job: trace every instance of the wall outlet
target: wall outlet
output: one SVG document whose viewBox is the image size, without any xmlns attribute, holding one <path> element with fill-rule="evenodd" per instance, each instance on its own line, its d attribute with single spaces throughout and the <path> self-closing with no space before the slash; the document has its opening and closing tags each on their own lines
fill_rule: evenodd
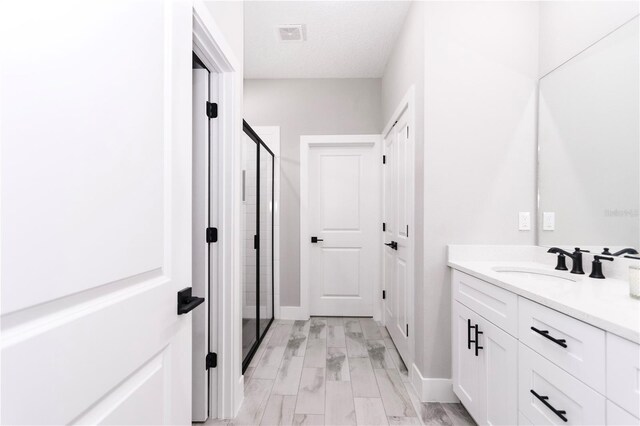
<svg viewBox="0 0 640 426">
<path fill-rule="evenodd" d="M 527 231 L 531 230 L 531 223 L 530 212 L 519 212 L 519 230 L 523 231 Z"/>
<path fill-rule="evenodd" d="M 555 212 L 543 212 L 543 230 L 546 231 L 554 231 L 555 229 Z"/>
</svg>

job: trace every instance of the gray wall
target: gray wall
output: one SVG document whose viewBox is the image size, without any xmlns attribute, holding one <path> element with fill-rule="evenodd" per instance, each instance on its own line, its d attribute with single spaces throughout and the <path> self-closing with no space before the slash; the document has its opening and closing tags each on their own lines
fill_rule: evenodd
<svg viewBox="0 0 640 426">
<path fill-rule="evenodd" d="M 299 185 L 300 167 L 300 135 L 346 134 L 378 134 L 382 131 L 381 98 L 381 79 L 277 79 L 249 80 L 244 81 L 244 117 L 251 126 L 280 126 L 281 145 L 280 217 L 282 222 L 280 241 L 281 268 L 280 273 L 281 306 L 300 306 L 300 235 L 299 231 L 300 189 Z"/>
<path fill-rule="evenodd" d="M 533 2 L 426 2 L 425 7 L 425 68 L 424 261 L 424 292 L 423 296 L 424 332 L 423 356 L 420 368 L 423 376 L 431 378 L 451 378 L 451 308 L 450 273 L 446 262 L 447 244 L 534 244 L 536 231 L 518 231 L 518 211 L 535 212 L 536 114 L 536 86 L 538 74 L 538 4 Z"/>
<path fill-rule="evenodd" d="M 412 2 L 400 34 L 385 68 L 382 80 L 382 112 L 383 116 L 382 125 L 384 126 L 392 119 L 392 115 L 411 85 L 415 86 L 416 117 L 415 128 L 415 225 L 415 234 L 414 248 L 416 261 L 414 267 L 414 321 L 416 329 L 415 336 L 415 357 L 416 363 L 421 369 L 423 356 L 424 335 L 428 332 L 424 327 L 423 302 L 423 267 L 422 263 L 424 240 L 419 236 L 423 235 L 424 187 L 423 183 L 424 177 L 424 50 L 424 2 Z"/>
</svg>

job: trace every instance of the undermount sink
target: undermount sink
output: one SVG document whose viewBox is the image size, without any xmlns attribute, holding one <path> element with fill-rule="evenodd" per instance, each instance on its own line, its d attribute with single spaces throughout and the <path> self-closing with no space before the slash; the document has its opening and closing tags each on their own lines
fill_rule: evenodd
<svg viewBox="0 0 640 426">
<path fill-rule="evenodd" d="M 541 269 L 521 267 L 495 267 L 492 268 L 495 272 L 517 276 L 526 279 L 538 281 L 552 282 L 558 280 L 563 280 L 573 282 L 577 282 L 577 280 L 562 274 L 551 271 Z"/>
</svg>

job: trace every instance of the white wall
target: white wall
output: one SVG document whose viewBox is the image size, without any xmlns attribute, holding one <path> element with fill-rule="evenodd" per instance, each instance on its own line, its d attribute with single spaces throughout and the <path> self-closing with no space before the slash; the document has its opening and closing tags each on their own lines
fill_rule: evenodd
<svg viewBox="0 0 640 426">
<path fill-rule="evenodd" d="M 342 134 L 366 134 L 379 133 L 382 127 L 381 108 L 381 79 L 266 79 L 262 80 L 244 80 L 244 117 L 251 126 L 280 126 L 281 138 L 280 217 L 283 224 L 280 236 L 280 297 L 282 306 L 300 306 L 300 237 L 299 230 L 300 190 L 299 186 L 300 166 L 300 135 Z"/>
<path fill-rule="evenodd" d="M 244 5 L 242 1 L 224 1 L 214 0 L 216 1 L 206 0 L 205 4 L 213 17 L 239 62 L 243 65 L 244 59 Z"/>
<path fill-rule="evenodd" d="M 639 14 L 640 2 L 636 1 L 546 1 L 540 3 L 540 46 L 539 67 L 541 76 L 549 72 L 634 17 Z"/>
<path fill-rule="evenodd" d="M 424 171 L 423 161 L 424 155 L 424 31 L 424 11 L 425 7 L 423 2 L 412 2 L 404 22 L 402 30 L 396 42 L 386 65 L 382 81 L 382 127 L 390 121 L 395 110 L 410 87 L 415 85 L 415 155 L 415 231 L 413 235 L 420 236 L 423 232 L 424 189 L 423 185 Z M 415 344 L 415 359 L 418 366 L 422 366 L 423 352 L 423 338 L 425 334 L 422 304 L 423 294 L 423 269 L 421 261 L 416 261 L 414 267 L 414 284 L 415 294 L 414 298 Z M 423 259 L 423 238 L 415 238 L 414 245 L 415 259 Z"/>
<path fill-rule="evenodd" d="M 450 273 L 446 263 L 446 244 L 534 244 L 536 231 L 518 231 L 518 211 L 535 212 L 536 100 L 538 69 L 538 4 L 534 2 L 426 2 L 425 7 L 425 32 L 424 239 L 424 289 L 422 308 L 424 316 L 424 341 L 422 362 L 418 365 L 423 376 L 430 378 L 451 378 L 450 336 L 451 332 Z"/>
</svg>

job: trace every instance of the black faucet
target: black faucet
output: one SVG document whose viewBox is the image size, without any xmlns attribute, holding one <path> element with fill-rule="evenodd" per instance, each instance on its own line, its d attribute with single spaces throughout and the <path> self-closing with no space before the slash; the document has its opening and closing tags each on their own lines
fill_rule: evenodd
<svg viewBox="0 0 640 426">
<path fill-rule="evenodd" d="M 605 255 L 614 256 L 619 256 L 623 254 L 626 254 L 635 255 L 639 254 L 637 250 L 633 248 L 626 248 L 619 251 L 615 253 L 611 253 L 608 248 L 604 248 L 603 252 L 601 254 Z"/>
<path fill-rule="evenodd" d="M 547 251 L 550 253 L 558 254 L 558 259 L 557 264 L 555 270 L 567 270 L 565 255 L 571 258 L 573 262 L 571 272 L 573 274 L 584 274 L 582 258 L 582 252 L 590 252 L 587 250 L 583 250 L 577 247 L 576 247 L 574 252 L 570 253 L 562 249 L 556 247 L 552 247 Z"/>
<path fill-rule="evenodd" d="M 599 279 L 605 279 L 605 275 L 604 277 L 602 269 L 602 263 L 599 261 L 602 260 L 612 261 L 615 259 L 608 257 L 602 257 L 604 256 L 595 255 L 593 260 L 592 263 L 592 271 L 589 277 Z"/>
</svg>

